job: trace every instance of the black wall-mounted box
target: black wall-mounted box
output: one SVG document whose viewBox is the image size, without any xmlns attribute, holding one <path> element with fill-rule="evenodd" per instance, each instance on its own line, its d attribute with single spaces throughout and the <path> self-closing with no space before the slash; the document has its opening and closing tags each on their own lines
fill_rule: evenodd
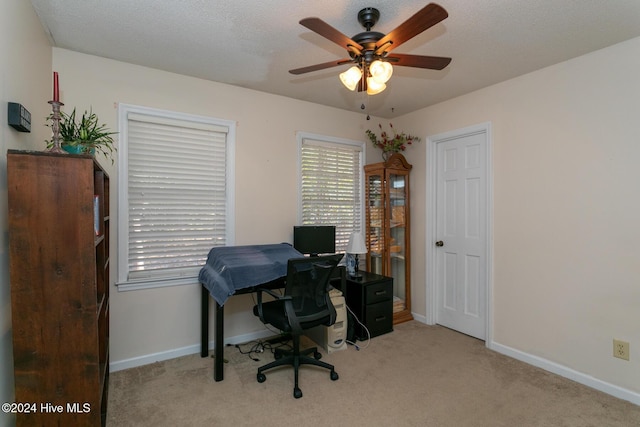
<svg viewBox="0 0 640 427">
<path fill-rule="evenodd" d="M 8 102 L 8 124 L 17 130 L 21 132 L 31 132 L 31 114 L 25 107 L 18 103 Z"/>
</svg>

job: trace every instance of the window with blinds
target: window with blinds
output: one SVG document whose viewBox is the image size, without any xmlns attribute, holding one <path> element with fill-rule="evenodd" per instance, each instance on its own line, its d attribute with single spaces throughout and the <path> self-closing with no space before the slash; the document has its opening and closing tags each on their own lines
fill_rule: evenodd
<svg viewBox="0 0 640 427">
<path fill-rule="evenodd" d="M 299 135 L 299 163 L 300 179 L 299 202 L 300 225 L 336 225 L 336 252 L 345 252 L 352 231 L 361 231 L 362 220 L 362 182 L 363 142 L 348 141 L 314 135 Z"/>
<path fill-rule="evenodd" d="M 126 253 L 119 262 L 120 280 L 125 282 L 167 280 L 197 276 L 211 248 L 228 244 L 229 216 L 229 126 L 217 123 L 213 120 L 167 112 L 121 106 L 125 129 L 120 140 L 120 214 L 127 222 L 120 221 L 120 254 Z"/>
</svg>

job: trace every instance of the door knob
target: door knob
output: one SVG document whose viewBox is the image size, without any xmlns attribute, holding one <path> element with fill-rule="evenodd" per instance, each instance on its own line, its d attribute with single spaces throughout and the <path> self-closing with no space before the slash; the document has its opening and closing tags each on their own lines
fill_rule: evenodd
<svg viewBox="0 0 640 427">
<path fill-rule="evenodd" d="M 444 246 L 444 242 L 440 240 L 441 241 L 438 241 L 434 244 L 438 247 L 440 247 Z"/>
</svg>

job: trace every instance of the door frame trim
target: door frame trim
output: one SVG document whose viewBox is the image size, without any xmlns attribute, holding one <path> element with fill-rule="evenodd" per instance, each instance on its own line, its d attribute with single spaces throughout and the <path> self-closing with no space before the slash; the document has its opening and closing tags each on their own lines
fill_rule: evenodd
<svg viewBox="0 0 640 427">
<path fill-rule="evenodd" d="M 485 279 L 486 287 L 485 345 L 489 348 L 493 340 L 493 224 L 493 166 L 491 122 L 486 122 L 427 137 L 426 144 L 426 222 L 425 226 L 426 232 L 425 248 L 426 260 L 425 264 L 426 292 L 426 323 L 430 325 L 437 324 L 436 256 L 434 244 L 436 240 L 436 207 L 437 183 L 436 179 L 437 163 L 437 147 L 439 143 L 469 135 L 484 133 L 486 137 L 486 160 L 487 198 L 486 202 L 487 210 L 486 215 L 486 275 Z"/>
</svg>

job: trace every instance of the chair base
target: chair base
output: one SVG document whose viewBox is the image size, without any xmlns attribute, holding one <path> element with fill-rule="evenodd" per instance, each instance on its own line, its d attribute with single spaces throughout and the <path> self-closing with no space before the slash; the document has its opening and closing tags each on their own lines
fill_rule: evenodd
<svg viewBox="0 0 640 427">
<path fill-rule="evenodd" d="M 299 387 L 299 367 L 306 364 L 321 367 L 330 370 L 330 378 L 335 382 L 339 377 L 333 365 L 320 361 L 321 356 L 316 347 L 308 348 L 300 352 L 300 337 L 293 335 L 293 351 L 289 352 L 287 351 L 276 350 L 275 356 L 276 360 L 258 368 L 257 377 L 257 381 L 261 383 L 267 380 L 263 372 L 270 369 L 281 366 L 290 365 L 294 367 L 294 387 L 293 394 L 296 399 L 302 397 L 302 392 Z M 311 353 L 314 357 L 310 357 Z"/>
</svg>

